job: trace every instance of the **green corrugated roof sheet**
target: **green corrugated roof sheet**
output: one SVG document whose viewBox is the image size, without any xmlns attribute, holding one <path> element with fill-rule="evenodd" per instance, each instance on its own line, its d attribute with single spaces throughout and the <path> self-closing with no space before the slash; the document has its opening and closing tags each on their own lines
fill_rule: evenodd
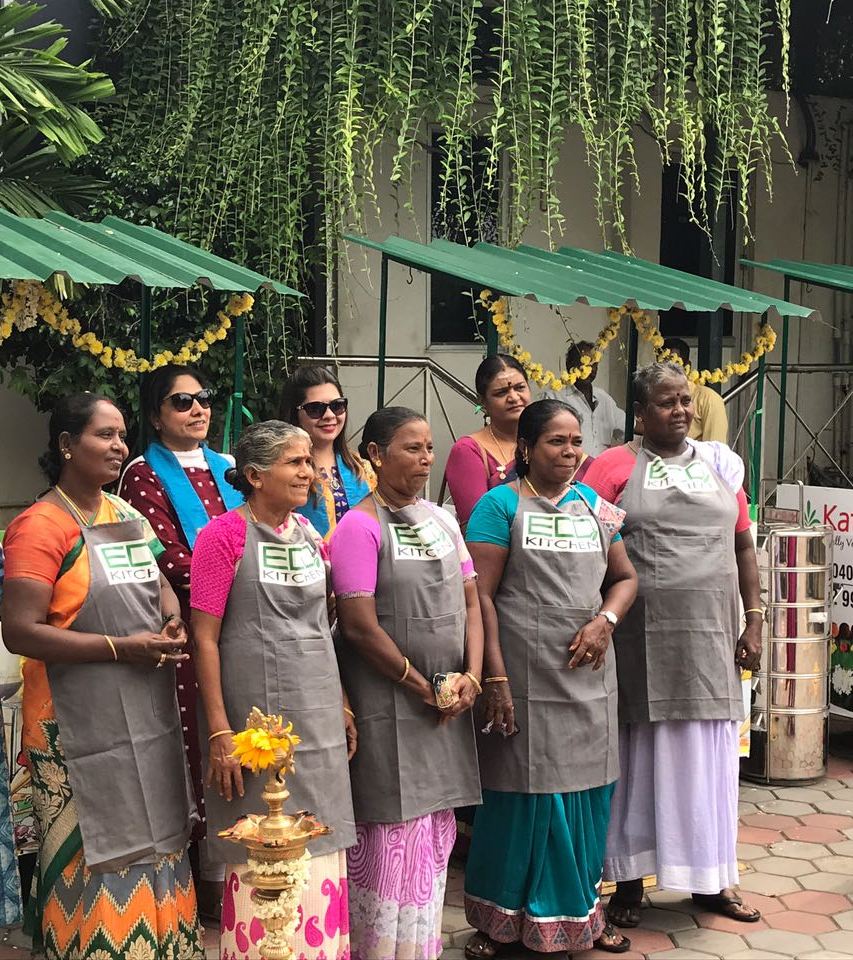
<svg viewBox="0 0 853 960">
<path fill-rule="evenodd" d="M 741 264 L 769 270 L 786 275 L 796 280 L 835 289 L 853 291 L 853 266 L 834 264 L 824 264 L 801 261 L 793 261 L 778 259 L 762 262 L 745 259 L 741 259 Z"/>
<path fill-rule="evenodd" d="M 235 264 L 149 226 L 139 226 L 113 216 L 107 216 L 99 223 L 83 222 L 61 212 L 51 212 L 42 219 L 18 217 L 0 210 L 0 278 L 45 281 L 55 274 L 60 274 L 78 283 L 115 285 L 130 277 L 148 287 L 178 288 L 185 289 L 200 283 L 218 291 L 253 292 L 263 288 L 294 296 L 303 296 L 298 291 L 249 269 Z"/>
<path fill-rule="evenodd" d="M 381 252 L 393 261 L 432 272 L 442 272 L 507 295 L 529 298 L 545 304 L 564 305 L 580 302 L 596 307 L 614 307 L 626 303 L 647 310 L 665 310 L 676 306 L 688 311 L 708 312 L 723 308 L 739 312 L 760 314 L 772 309 L 786 316 L 808 317 L 816 312 L 810 308 L 769 297 L 637 258 L 608 251 L 598 253 L 576 248 L 565 247 L 553 252 L 523 245 L 513 250 L 481 242 L 471 248 L 444 240 L 434 240 L 425 244 L 396 237 L 380 242 L 349 234 L 345 239 Z"/>
</svg>

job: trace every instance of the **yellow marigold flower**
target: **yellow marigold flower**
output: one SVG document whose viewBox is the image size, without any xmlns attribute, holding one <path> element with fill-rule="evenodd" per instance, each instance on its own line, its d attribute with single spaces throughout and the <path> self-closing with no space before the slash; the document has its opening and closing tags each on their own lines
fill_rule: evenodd
<svg viewBox="0 0 853 960">
<path fill-rule="evenodd" d="M 209 345 L 215 342 L 216 336 L 214 331 L 210 330 L 206 330 L 203 335 L 204 341 Z"/>
<path fill-rule="evenodd" d="M 98 340 L 94 340 L 93 342 L 89 342 L 88 348 L 91 353 L 96 356 L 101 355 L 104 351 L 104 345 Z"/>
<path fill-rule="evenodd" d="M 599 363 L 602 358 L 602 352 L 599 350 L 595 350 L 592 355 L 591 359 L 592 363 Z"/>
<path fill-rule="evenodd" d="M 491 290 L 487 288 L 480 291 L 480 300 L 490 300 L 493 295 Z"/>
</svg>

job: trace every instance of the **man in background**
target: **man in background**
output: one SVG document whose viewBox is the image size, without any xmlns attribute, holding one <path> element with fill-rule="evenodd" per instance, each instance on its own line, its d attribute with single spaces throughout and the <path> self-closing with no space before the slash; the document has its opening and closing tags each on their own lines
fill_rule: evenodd
<svg viewBox="0 0 853 960">
<path fill-rule="evenodd" d="M 575 408 L 582 416 L 583 451 L 591 457 L 595 457 L 607 448 L 622 443 L 624 439 L 625 413 L 605 390 L 593 385 L 599 366 L 592 363 L 592 371 L 589 377 L 559 391 L 549 390 L 544 392 L 543 397 L 563 400 Z M 579 341 L 569 346 L 566 356 L 566 368 L 570 370 L 581 366 L 581 356 L 591 356 L 595 348 L 590 341 Z"/>
<path fill-rule="evenodd" d="M 692 439 L 728 443 L 728 424 L 727 415 L 722 397 L 711 388 L 688 381 L 693 400 L 694 415 L 688 436 Z M 666 338 L 663 347 L 678 355 L 685 364 L 690 364 L 690 348 L 684 340 L 679 338 Z"/>
</svg>

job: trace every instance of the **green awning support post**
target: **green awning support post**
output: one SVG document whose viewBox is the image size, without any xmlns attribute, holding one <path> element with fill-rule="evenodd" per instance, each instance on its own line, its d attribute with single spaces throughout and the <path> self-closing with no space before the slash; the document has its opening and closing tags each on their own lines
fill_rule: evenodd
<svg viewBox="0 0 853 960">
<path fill-rule="evenodd" d="M 152 316 L 151 291 L 149 287 L 143 284 L 141 288 L 140 309 L 141 314 L 140 333 L 140 358 L 150 359 L 151 355 L 151 322 Z"/>
<path fill-rule="evenodd" d="M 637 367 L 638 357 L 638 346 L 639 338 L 636 326 L 628 313 L 629 332 L 627 368 L 626 403 L 625 420 L 625 441 L 633 440 L 634 432 L 634 394 L 633 377 Z"/>
<path fill-rule="evenodd" d="M 244 369 L 245 349 L 245 315 L 241 314 L 235 318 L 235 344 L 233 406 L 231 426 L 232 447 L 236 445 L 241 432 L 243 412 Z"/>
<path fill-rule="evenodd" d="M 384 408 L 386 361 L 387 317 L 388 283 L 388 258 L 383 254 L 381 264 L 380 295 L 379 330 L 378 355 L 377 400 L 377 408 Z"/>
<path fill-rule="evenodd" d="M 759 359 L 757 375 L 756 407 L 753 417 L 753 442 L 750 483 L 751 493 L 750 515 L 753 522 L 758 520 L 761 483 L 763 443 L 763 422 L 764 412 L 763 408 L 766 371 L 766 358 L 763 354 Z"/>
<path fill-rule="evenodd" d="M 782 322 L 781 368 L 780 379 L 779 416 L 777 458 L 777 482 L 781 483 L 784 470 L 784 462 L 786 405 L 787 371 L 789 340 L 789 317 L 783 316 Z M 784 275 L 784 298 L 787 302 L 790 295 L 790 276 Z"/>
</svg>

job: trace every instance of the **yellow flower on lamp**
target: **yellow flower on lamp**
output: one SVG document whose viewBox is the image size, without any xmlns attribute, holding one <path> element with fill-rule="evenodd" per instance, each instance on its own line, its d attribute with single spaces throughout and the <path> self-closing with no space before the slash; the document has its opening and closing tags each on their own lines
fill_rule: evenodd
<svg viewBox="0 0 853 960">
<path fill-rule="evenodd" d="M 285 725 L 280 716 L 275 718 L 269 729 L 258 727 L 250 727 L 232 737 L 235 747 L 232 755 L 238 759 L 241 765 L 249 768 L 255 773 L 267 769 L 282 758 L 280 751 L 285 759 L 291 759 L 295 747 L 301 742 L 298 735 L 292 733 L 294 725 L 290 722 Z"/>
</svg>

